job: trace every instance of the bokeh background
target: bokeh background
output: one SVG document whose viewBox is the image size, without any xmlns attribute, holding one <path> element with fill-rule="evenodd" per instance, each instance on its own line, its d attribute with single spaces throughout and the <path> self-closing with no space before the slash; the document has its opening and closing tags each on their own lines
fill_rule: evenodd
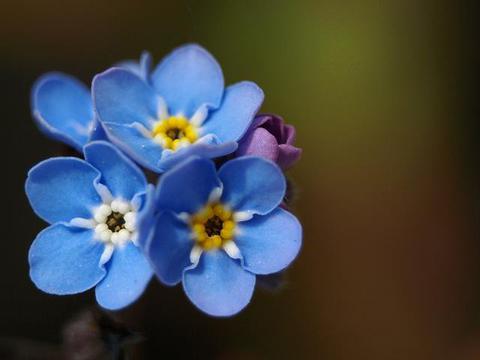
<svg viewBox="0 0 480 360">
<path fill-rule="evenodd" d="M 154 281 L 137 304 L 112 316 L 145 336 L 132 350 L 133 359 L 155 359 L 159 358 L 381 360 L 480 359 L 480 182 L 479 73 L 478 5 L 473 1 L 397 0 L 370 1 L 294 0 L 76 1 L 15 1 L 2 2 L 0 13 L 0 79 L 2 159 L 2 212 L 0 248 L 0 358 L 53 359 L 63 341 L 62 332 L 66 323 L 95 300 L 92 292 L 74 297 L 53 297 L 37 291 L 28 278 L 27 250 L 33 238 L 44 225 L 30 210 L 22 189 L 27 169 L 42 159 L 62 153 L 62 146 L 41 136 L 30 118 L 29 87 L 45 71 L 58 70 L 70 73 L 89 83 L 93 75 L 122 59 L 137 58 L 145 48 L 158 60 L 174 47 L 186 42 L 197 42 L 208 48 L 222 64 L 227 84 L 246 79 L 256 81 L 267 93 L 262 112 L 276 112 L 298 128 L 298 145 L 304 149 L 303 160 L 287 174 L 296 185 L 295 213 L 302 219 L 305 235 L 302 253 L 286 275 L 286 283 L 280 291 L 257 290 L 250 307 L 232 319 L 212 319 L 196 311 L 179 288 L 167 288 Z"/>
</svg>

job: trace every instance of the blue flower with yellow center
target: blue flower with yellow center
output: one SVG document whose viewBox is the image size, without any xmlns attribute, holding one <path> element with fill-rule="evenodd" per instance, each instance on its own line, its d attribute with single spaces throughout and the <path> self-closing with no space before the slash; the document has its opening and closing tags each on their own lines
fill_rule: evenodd
<svg viewBox="0 0 480 360">
<path fill-rule="evenodd" d="M 160 62 L 147 81 L 132 72 L 119 68 L 112 68 L 94 78 L 92 89 L 95 107 L 97 114 L 107 133 L 109 139 L 137 162 L 153 171 L 161 173 L 182 160 L 192 155 L 213 158 L 225 155 L 234 151 L 237 146 L 237 142 L 247 130 L 263 101 L 263 92 L 255 83 L 244 81 L 224 88 L 224 80 L 221 68 L 211 54 L 198 45 L 186 45 L 175 50 Z"/>
<path fill-rule="evenodd" d="M 31 106 L 34 119 L 40 130 L 47 136 L 55 140 L 63 142 L 81 152 L 84 145 L 91 141 L 105 139 L 105 135 L 102 128 L 95 117 L 91 93 L 87 86 L 72 76 L 58 72 L 53 72 L 42 75 L 33 85 L 31 93 Z M 121 62 L 117 65 L 127 70 L 147 81 L 150 69 L 151 55 L 144 51 L 139 62 L 133 60 Z"/>
<path fill-rule="evenodd" d="M 227 162 L 217 171 L 212 160 L 193 156 L 166 172 L 161 178 L 154 195 L 148 197 L 145 211 L 139 218 L 139 226 L 142 232 L 141 242 L 158 278 L 167 285 L 174 285 L 181 282 L 188 297 L 201 311 L 214 316 L 231 316 L 244 308 L 252 297 L 257 275 L 276 273 L 286 268 L 296 257 L 301 246 L 302 234 L 301 225 L 293 215 L 279 207 L 284 197 L 286 185 L 284 177 L 278 166 L 267 160 L 256 157 L 241 157 Z"/>
<path fill-rule="evenodd" d="M 37 287 L 47 293 L 61 295 L 80 293 L 94 287 L 97 301 L 101 306 L 110 309 L 117 309 L 127 306 L 141 296 L 153 273 L 149 264 L 138 244 L 141 240 L 136 222 L 139 212 L 143 211 L 147 188 L 147 182 L 144 175 L 134 163 L 109 143 L 102 141 L 94 141 L 84 147 L 85 160 L 72 157 L 59 157 L 46 160 L 33 167 L 29 172 L 25 187 L 26 193 L 33 209 L 37 215 L 51 225 L 40 232 L 31 246 L 29 253 L 30 277 Z"/>
</svg>

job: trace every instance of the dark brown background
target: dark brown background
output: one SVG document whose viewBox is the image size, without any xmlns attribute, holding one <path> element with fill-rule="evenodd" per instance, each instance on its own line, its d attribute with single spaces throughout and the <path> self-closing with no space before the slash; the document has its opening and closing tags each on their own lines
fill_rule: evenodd
<svg viewBox="0 0 480 360">
<path fill-rule="evenodd" d="M 256 81 L 267 93 L 263 111 L 279 113 L 298 128 L 298 145 L 304 148 L 304 159 L 289 174 L 299 189 L 295 211 L 304 223 L 305 237 L 302 253 L 288 273 L 288 283 L 280 293 L 257 290 L 252 305 L 233 319 L 211 319 L 194 310 L 179 287 L 170 289 L 153 282 L 140 302 L 118 315 L 146 335 L 147 340 L 137 350 L 137 357 L 146 358 L 282 359 L 371 360 L 400 359 L 480 359 L 479 145 L 480 140 L 478 95 L 478 10 L 473 1 L 396 0 L 370 1 L 297 0 L 293 1 L 61 1 L 3 1 L 0 10 L 0 79 L 2 159 L 8 165 L 2 172 L 2 227 L 0 243 L 0 343 L 25 339 L 60 344 L 62 324 L 93 300 L 93 292 L 73 297 L 52 297 L 36 290 L 28 277 L 27 251 L 31 241 L 44 224 L 31 213 L 22 190 L 27 169 L 38 161 L 61 152 L 61 146 L 42 137 L 30 120 L 29 89 L 36 77 L 49 70 L 66 71 L 88 83 L 93 75 L 121 59 L 137 57 L 143 49 L 149 49 L 157 60 L 178 44 L 195 40 L 208 48 L 220 60 L 228 83 L 246 79 Z"/>
</svg>

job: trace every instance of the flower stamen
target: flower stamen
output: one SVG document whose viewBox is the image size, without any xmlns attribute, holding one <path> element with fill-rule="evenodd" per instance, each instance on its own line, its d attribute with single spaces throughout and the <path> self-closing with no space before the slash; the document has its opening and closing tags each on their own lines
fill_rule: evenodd
<svg viewBox="0 0 480 360">
<path fill-rule="evenodd" d="M 95 236 L 97 240 L 99 240 L 107 245 L 122 246 L 126 244 L 129 240 L 134 241 L 136 234 L 136 227 L 135 223 L 136 217 L 136 213 L 133 209 L 132 205 L 122 200 L 116 199 L 108 203 L 104 203 L 96 209 L 93 215 L 93 219 L 95 223 Z"/>
<path fill-rule="evenodd" d="M 166 119 L 160 121 L 155 124 L 152 130 L 152 135 L 155 141 L 161 145 L 165 149 L 176 150 L 194 143 L 198 138 L 198 132 L 196 126 L 192 124 L 183 116 L 171 116 Z"/>
<path fill-rule="evenodd" d="M 123 229 L 125 228 L 124 225 L 125 224 L 124 215 L 118 212 L 112 212 L 107 218 L 106 222 L 105 222 L 109 230 L 113 232 L 118 232 Z"/>
<path fill-rule="evenodd" d="M 219 203 L 209 203 L 203 208 L 191 217 L 190 224 L 194 239 L 198 245 L 204 250 L 211 250 L 226 246 L 224 245 L 233 240 L 235 233 L 235 229 L 236 225 L 231 211 L 225 206 Z"/>
</svg>

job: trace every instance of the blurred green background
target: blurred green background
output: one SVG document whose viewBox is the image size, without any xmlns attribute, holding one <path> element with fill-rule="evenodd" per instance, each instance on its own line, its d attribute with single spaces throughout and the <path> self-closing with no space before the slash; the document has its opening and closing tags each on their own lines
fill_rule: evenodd
<svg viewBox="0 0 480 360">
<path fill-rule="evenodd" d="M 4 258 L 0 263 L 0 336 L 4 345 L 26 338 L 41 344 L 60 344 L 63 323 L 95 299 L 92 292 L 74 297 L 54 297 L 38 292 L 28 278 L 27 250 L 34 236 L 45 225 L 32 214 L 22 190 L 27 169 L 38 161 L 61 152 L 63 147 L 42 137 L 30 119 L 29 94 L 31 83 L 44 72 L 54 70 L 70 73 L 89 83 L 93 75 L 122 59 L 138 57 L 142 50 L 149 50 L 157 61 L 172 48 L 186 42 L 198 42 L 212 52 L 222 65 L 227 83 L 252 79 L 264 89 L 267 98 L 261 111 L 278 113 L 297 128 L 297 144 L 305 150 L 302 161 L 287 174 L 296 184 L 297 200 L 293 209 L 304 224 L 304 247 L 297 261 L 287 273 L 287 284 L 279 292 L 257 290 L 250 307 L 232 319 L 211 319 L 197 312 L 184 296 L 180 287 L 169 289 L 153 282 L 144 297 L 129 309 L 115 315 L 144 334 L 147 340 L 137 347 L 134 358 L 285 359 L 414 359 L 480 359 L 480 334 L 478 165 L 479 129 L 477 35 L 478 6 L 473 2 L 391 0 L 371 1 L 296 0 L 198 1 L 18 1 L 2 3 L 0 18 L 0 62 L 4 157 L 9 165 L 3 176 L 7 193 L 0 251 Z"/>
</svg>

